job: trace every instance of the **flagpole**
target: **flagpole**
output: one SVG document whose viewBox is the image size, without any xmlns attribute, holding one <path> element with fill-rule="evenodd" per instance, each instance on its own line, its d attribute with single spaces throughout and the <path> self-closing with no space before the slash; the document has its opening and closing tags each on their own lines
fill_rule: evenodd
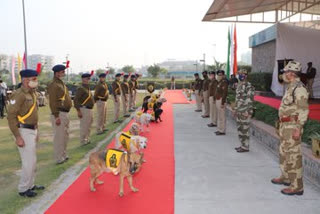
<svg viewBox="0 0 320 214">
<path fill-rule="evenodd" d="M 25 7 L 24 0 L 22 0 L 23 11 L 23 15 L 24 31 L 24 35 L 25 51 L 25 69 L 27 69 L 28 65 L 27 67 L 28 62 L 27 45 L 27 39 L 26 28 L 26 24 L 25 11 Z"/>
</svg>

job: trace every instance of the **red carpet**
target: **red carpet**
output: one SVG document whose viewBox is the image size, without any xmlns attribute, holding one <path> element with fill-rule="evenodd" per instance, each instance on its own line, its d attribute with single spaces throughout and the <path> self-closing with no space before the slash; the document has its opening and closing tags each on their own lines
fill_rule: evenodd
<svg viewBox="0 0 320 214">
<path fill-rule="evenodd" d="M 115 176 L 111 174 L 105 173 L 99 178 L 106 183 L 96 186 L 97 192 L 90 192 L 89 185 L 89 169 L 87 168 L 71 186 L 57 199 L 45 213 L 64 214 L 64 213 L 73 214 L 101 214 L 99 213 L 108 214 L 170 214 L 174 213 L 174 137 L 173 116 L 172 99 L 176 100 L 177 96 L 175 92 L 167 91 L 165 96 L 169 101 L 162 106 L 164 111 L 162 116 L 163 122 L 156 124 L 152 123 L 150 129 L 150 133 L 143 134 L 148 138 L 148 147 L 145 151 L 145 159 L 148 161 L 143 166 L 140 172 L 134 176 L 133 182 L 135 187 L 139 189 L 139 193 L 132 193 L 125 178 L 124 192 L 126 194 L 121 199 L 118 195 L 119 189 L 119 176 Z M 184 100 L 179 96 L 178 102 Z M 129 129 L 128 125 L 125 130 Z"/>
<path fill-rule="evenodd" d="M 260 96 L 255 96 L 255 101 L 268 105 L 276 109 L 279 109 L 281 101 L 281 100 L 273 98 Z M 309 114 L 309 118 L 311 119 L 320 121 L 320 104 L 310 104 L 309 107 L 310 111 Z"/>
<path fill-rule="evenodd" d="M 166 98 L 168 102 L 175 104 L 187 104 L 194 103 L 196 102 L 190 101 L 189 101 L 183 93 L 182 90 L 168 90 L 164 93 L 166 93 Z"/>
</svg>

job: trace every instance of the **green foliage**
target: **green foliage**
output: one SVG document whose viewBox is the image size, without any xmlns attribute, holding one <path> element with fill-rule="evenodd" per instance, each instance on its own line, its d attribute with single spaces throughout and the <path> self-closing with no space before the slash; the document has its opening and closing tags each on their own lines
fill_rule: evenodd
<svg viewBox="0 0 320 214">
<path fill-rule="evenodd" d="M 272 77 L 272 73 L 249 73 L 248 80 L 255 88 L 256 91 L 271 91 Z"/>
<path fill-rule="evenodd" d="M 155 64 L 151 66 L 149 66 L 147 70 L 149 75 L 150 75 L 154 78 L 158 77 L 160 73 L 161 69 L 160 66 L 159 66 Z"/>
<path fill-rule="evenodd" d="M 252 66 L 250 65 L 238 65 L 238 71 L 242 69 L 244 69 L 248 71 L 248 73 L 251 73 L 252 69 Z"/>
<path fill-rule="evenodd" d="M 207 68 L 209 71 L 213 71 L 215 72 L 219 70 L 223 70 L 225 68 L 226 64 L 227 63 L 222 63 L 218 61 L 215 59 L 213 60 L 215 61 L 214 65 L 208 65 Z"/>
<path fill-rule="evenodd" d="M 135 73 L 135 70 L 133 66 L 131 65 L 128 65 L 124 66 L 121 70 L 125 73 Z"/>
</svg>

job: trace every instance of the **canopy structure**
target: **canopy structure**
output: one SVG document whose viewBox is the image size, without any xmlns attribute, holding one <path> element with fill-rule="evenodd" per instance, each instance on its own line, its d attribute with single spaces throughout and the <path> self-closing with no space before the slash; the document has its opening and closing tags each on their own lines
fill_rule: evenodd
<svg viewBox="0 0 320 214">
<path fill-rule="evenodd" d="M 270 23 L 287 22 L 294 22 L 309 21 L 320 20 L 320 0 L 214 0 L 214 1 L 206 14 L 203 19 L 203 21 L 221 22 L 232 22 L 255 23 Z"/>
</svg>

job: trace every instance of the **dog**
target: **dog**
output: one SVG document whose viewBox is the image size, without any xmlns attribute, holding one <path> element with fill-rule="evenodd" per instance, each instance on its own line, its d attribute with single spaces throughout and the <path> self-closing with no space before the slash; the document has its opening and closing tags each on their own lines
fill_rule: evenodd
<svg viewBox="0 0 320 214">
<path fill-rule="evenodd" d="M 149 129 L 149 125 L 152 118 L 151 114 L 139 112 L 138 111 L 134 118 L 136 123 L 140 125 L 140 131 L 143 132 L 144 132 L 144 128 L 147 127 L 147 132 L 151 131 Z"/>
<path fill-rule="evenodd" d="M 154 118 L 154 122 L 158 123 L 158 119 L 161 123 L 162 122 L 161 115 L 163 112 L 163 110 L 161 108 L 162 104 L 161 102 L 157 102 L 153 107 L 154 116 L 153 120 Z"/>
<path fill-rule="evenodd" d="M 89 158 L 90 174 L 90 182 L 89 180 L 90 189 L 92 192 L 96 191 L 95 184 L 103 184 L 103 182 L 97 178 L 104 172 L 112 172 L 120 175 L 120 186 L 119 195 L 121 198 L 124 194 L 123 186 L 124 178 L 126 177 L 128 181 L 130 187 L 133 192 L 138 192 L 138 189 L 133 186 L 133 179 L 132 175 L 140 170 L 143 160 L 143 154 L 135 153 L 128 153 L 124 151 L 113 149 L 107 149 L 107 150 L 95 152 L 91 154 Z"/>
<path fill-rule="evenodd" d="M 118 149 L 123 149 L 128 152 L 130 153 L 141 152 L 142 149 L 146 149 L 147 145 L 147 138 L 145 137 L 139 136 L 135 136 L 127 135 L 129 134 L 124 132 L 120 132 L 116 135 L 116 139 L 115 148 Z"/>
<path fill-rule="evenodd" d="M 140 128 L 139 124 L 135 123 L 132 123 L 132 124 L 128 132 L 131 136 L 132 135 L 136 136 L 140 134 Z"/>
</svg>

